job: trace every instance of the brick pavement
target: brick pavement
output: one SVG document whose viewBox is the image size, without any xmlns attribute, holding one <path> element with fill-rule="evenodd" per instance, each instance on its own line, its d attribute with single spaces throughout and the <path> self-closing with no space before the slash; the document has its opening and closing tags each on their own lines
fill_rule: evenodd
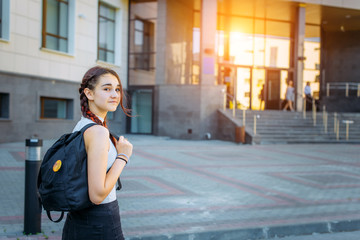
<svg viewBox="0 0 360 240">
<path fill-rule="evenodd" d="M 220 141 L 192 141 L 172 140 L 164 137 L 128 135 L 134 146 L 134 155 L 122 175 L 123 190 L 118 195 L 124 233 L 128 239 L 256 239 L 305 234 L 360 230 L 360 145 L 343 144 L 279 145 L 237 145 L 233 143 Z M 0 143 L 0 186 L 2 190 L 0 197 L 0 239 L 60 239 L 63 223 L 51 223 L 44 214 L 42 220 L 42 233 L 36 236 L 23 236 L 24 188 L 24 143 Z M 44 141 L 44 151 L 53 141 Z"/>
</svg>

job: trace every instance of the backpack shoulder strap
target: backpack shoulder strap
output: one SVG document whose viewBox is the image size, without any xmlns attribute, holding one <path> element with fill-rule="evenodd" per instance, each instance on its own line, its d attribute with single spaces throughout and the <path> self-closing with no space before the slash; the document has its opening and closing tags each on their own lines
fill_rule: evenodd
<svg viewBox="0 0 360 240">
<path fill-rule="evenodd" d="M 89 128 L 92 126 L 97 125 L 96 123 L 90 123 L 86 125 L 80 130 L 79 131 L 83 133 Z"/>
</svg>

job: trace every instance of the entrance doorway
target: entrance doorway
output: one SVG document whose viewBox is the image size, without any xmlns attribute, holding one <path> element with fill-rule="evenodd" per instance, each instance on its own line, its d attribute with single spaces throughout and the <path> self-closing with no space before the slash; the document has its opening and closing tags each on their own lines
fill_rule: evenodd
<svg viewBox="0 0 360 240">
<path fill-rule="evenodd" d="M 236 70 L 236 84 L 235 82 L 236 88 L 236 98 L 237 104 L 239 109 L 251 109 L 251 97 L 250 99 L 251 93 L 252 73 L 252 69 L 248 67 L 237 67 Z"/>
<path fill-rule="evenodd" d="M 264 110 L 270 109 L 277 110 L 281 109 L 281 103 L 285 96 L 286 89 L 286 85 L 288 78 L 292 79 L 292 71 L 288 69 L 276 68 L 257 68 L 249 66 L 238 65 L 234 64 L 220 63 L 218 71 L 218 84 L 223 84 L 227 86 L 226 94 L 227 96 L 227 102 L 226 106 L 232 110 L 234 95 L 236 102 L 236 107 L 239 109 Z"/>
<path fill-rule="evenodd" d="M 276 69 L 274 70 L 270 69 L 266 69 L 266 77 L 265 90 L 266 88 L 265 95 L 265 109 L 276 109 L 276 110 L 280 109 L 281 105 L 280 91 L 281 75 L 281 71 Z"/>
<path fill-rule="evenodd" d="M 251 109 L 251 94 L 252 72 L 252 67 L 245 66 L 232 64 L 219 64 L 218 74 L 218 83 L 226 85 L 227 107 L 232 109 L 234 104 L 233 103 L 234 99 L 236 103 L 235 107 L 239 109 Z"/>
<path fill-rule="evenodd" d="M 153 130 L 152 131 L 153 115 L 153 89 L 138 89 L 130 91 L 131 101 L 131 105 L 132 113 L 131 113 L 134 117 L 129 118 L 130 122 L 129 127 L 131 129 L 128 129 L 130 133 L 147 134 L 152 134 Z"/>
</svg>

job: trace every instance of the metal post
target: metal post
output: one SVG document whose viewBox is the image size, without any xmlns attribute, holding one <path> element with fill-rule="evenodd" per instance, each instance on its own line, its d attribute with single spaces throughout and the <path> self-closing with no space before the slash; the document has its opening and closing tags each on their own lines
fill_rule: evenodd
<svg viewBox="0 0 360 240">
<path fill-rule="evenodd" d="M 335 111 L 334 116 L 334 133 L 336 133 L 336 126 L 337 118 L 337 114 Z"/>
<path fill-rule="evenodd" d="M 351 124 L 355 122 L 352 120 L 343 120 L 343 123 L 347 124 L 346 125 L 346 140 L 349 140 L 349 124 Z"/>
<path fill-rule="evenodd" d="M 306 119 L 306 96 L 303 101 L 303 119 Z"/>
<path fill-rule="evenodd" d="M 336 129 L 337 127 L 336 134 L 336 139 L 339 140 L 339 122 L 341 121 L 337 120 L 337 125 Z"/>
<path fill-rule="evenodd" d="M 324 104 L 323 109 L 323 115 L 322 113 L 323 121 L 323 125 L 325 125 L 325 117 L 326 111 L 326 107 Z"/>
<path fill-rule="evenodd" d="M 313 98 L 312 102 L 312 106 L 313 118 L 313 126 L 316 126 L 316 110 L 315 101 Z"/>
<path fill-rule="evenodd" d="M 330 93 L 330 85 L 328 82 L 326 85 L 326 96 L 329 97 Z"/>
<path fill-rule="evenodd" d="M 345 94 L 347 98 L 349 95 L 349 83 L 346 83 L 346 93 Z"/>
<path fill-rule="evenodd" d="M 235 119 L 236 113 L 236 108 L 234 104 L 235 104 L 235 102 L 233 99 L 233 110 L 232 108 L 233 112 L 233 116 Z"/>
<path fill-rule="evenodd" d="M 41 231 L 41 213 L 42 209 L 39 197 L 37 191 L 37 178 L 41 163 L 41 156 L 42 139 L 26 139 L 25 164 L 25 188 L 24 211 L 24 232 L 26 235 L 40 233 Z"/>
<path fill-rule="evenodd" d="M 257 116 L 255 114 L 254 116 L 254 135 L 256 135 L 256 120 Z"/>
<path fill-rule="evenodd" d="M 325 113 L 324 126 L 324 130 L 326 134 L 328 131 L 328 113 Z"/>
<path fill-rule="evenodd" d="M 227 101 L 226 97 L 227 99 L 227 94 L 225 89 L 223 89 L 224 93 L 223 105 L 223 109 L 225 112 L 226 108 L 226 99 Z"/>
<path fill-rule="evenodd" d="M 358 84 L 357 93 L 357 97 L 360 97 L 360 84 Z"/>
<path fill-rule="evenodd" d="M 234 84 L 233 97 L 233 117 L 235 118 L 236 113 L 237 101 L 236 102 L 237 98 L 236 100 L 237 88 L 237 77 L 234 77 L 233 86 Z M 237 73 L 235 73 L 235 76 L 237 76 Z"/>
<path fill-rule="evenodd" d="M 246 120 L 246 109 L 243 109 L 243 125 L 245 128 Z"/>
</svg>

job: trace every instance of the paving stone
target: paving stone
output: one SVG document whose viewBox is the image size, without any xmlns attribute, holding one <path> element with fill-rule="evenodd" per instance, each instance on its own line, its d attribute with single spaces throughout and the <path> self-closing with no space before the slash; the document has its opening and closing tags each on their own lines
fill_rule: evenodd
<svg viewBox="0 0 360 240">
<path fill-rule="evenodd" d="M 214 140 L 208 141 L 194 141 L 176 140 L 163 137 L 130 135 L 126 137 L 134 144 L 134 153 L 122 176 L 123 189 L 117 193 L 124 233 L 127 239 L 208 239 L 224 240 L 237 239 L 259 239 L 316 233 L 360 230 L 360 145 L 350 144 L 240 145 L 228 142 Z M 42 218 L 42 233 L 35 236 L 23 236 L 25 153 L 25 143 L 0 143 L 0 203 L 0 239 L 61 239 L 61 233 L 64 221 L 52 224 L 43 211 Z M 42 155 L 54 141 L 45 140 Z"/>
</svg>

